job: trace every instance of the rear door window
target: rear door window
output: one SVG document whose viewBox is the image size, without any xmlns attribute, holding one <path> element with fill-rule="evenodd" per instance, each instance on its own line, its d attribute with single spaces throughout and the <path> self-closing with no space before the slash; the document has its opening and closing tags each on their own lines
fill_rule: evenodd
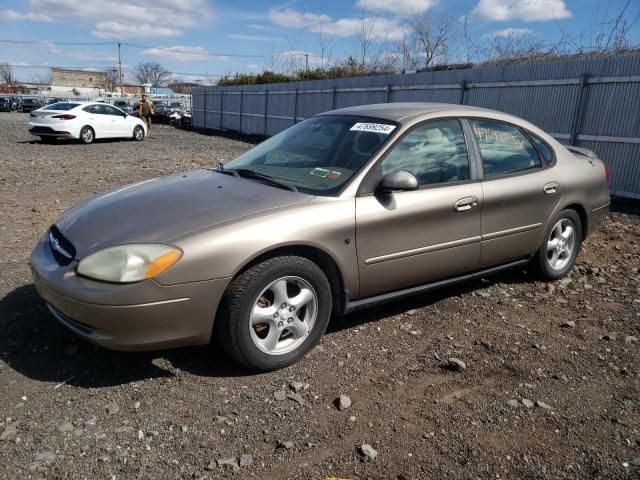
<svg viewBox="0 0 640 480">
<path fill-rule="evenodd" d="M 481 153 L 484 176 L 488 178 L 521 172 L 541 167 L 541 162 L 539 154 L 527 137 L 515 126 L 494 120 L 480 119 L 468 119 Z"/>
</svg>

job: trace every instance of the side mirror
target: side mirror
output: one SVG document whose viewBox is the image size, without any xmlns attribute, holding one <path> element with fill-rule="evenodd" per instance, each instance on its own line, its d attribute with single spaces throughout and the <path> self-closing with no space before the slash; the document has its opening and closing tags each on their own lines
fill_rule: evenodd
<svg viewBox="0 0 640 480">
<path fill-rule="evenodd" d="M 405 171 L 396 171 L 388 173 L 384 176 L 380 185 L 380 190 L 384 192 L 417 190 L 418 186 L 418 181 L 414 175 Z"/>
</svg>

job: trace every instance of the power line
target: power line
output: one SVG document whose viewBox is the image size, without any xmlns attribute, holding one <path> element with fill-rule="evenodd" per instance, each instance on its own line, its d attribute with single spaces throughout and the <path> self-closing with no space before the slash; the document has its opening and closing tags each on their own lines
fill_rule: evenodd
<svg viewBox="0 0 640 480">
<path fill-rule="evenodd" d="M 99 45 L 117 45 L 117 42 L 53 42 L 45 40 L 38 41 L 16 40 L 12 40 L 0 39 L 0 43 L 5 44 L 24 44 L 45 45 L 68 46 L 76 46 Z"/>
</svg>

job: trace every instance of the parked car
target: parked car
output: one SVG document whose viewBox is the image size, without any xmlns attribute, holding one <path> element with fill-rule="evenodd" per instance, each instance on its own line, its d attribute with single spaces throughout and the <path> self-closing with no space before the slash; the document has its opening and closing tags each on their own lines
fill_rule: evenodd
<svg viewBox="0 0 640 480">
<path fill-rule="evenodd" d="M 185 110 L 185 106 L 184 103 L 180 102 L 171 102 L 169 105 L 169 107 L 181 110 Z"/>
<path fill-rule="evenodd" d="M 466 106 L 422 103 L 394 103 L 345 108 L 314 116 L 267 140 L 216 170 L 197 170 L 135 184 L 90 199 L 65 212 L 37 243 L 31 257 L 34 283 L 54 316 L 76 334 L 106 347 L 129 350 L 163 348 L 207 343 L 214 337 L 236 361 L 252 369 L 269 370 L 287 366 L 304 356 L 321 339 L 332 313 L 337 315 L 517 267 L 530 266 L 546 281 L 561 278 L 572 269 L 583 239 L 594 229 L 609 207 L 608 170 L 589 150 L 563 146 L 551 136 L 525 120 L 499 112 Z"/>
<path fill-rule="evenodd" d="M 128 101 L 124 100 L 116 100 L 113 105 L 126 113 L 130 114 L 132 112 L 132 108 Z"/>
<path fill-rule="evenodd" d="M 86 144 L 92 143 L 95 139 L 110 138 L 131 138 L 138 141 L 143 140 L 147 133 L 146 124 L 140 119 L 129 115 L 116 107 L 101 102 L 61 102 L 33 111 L 30 116 L 29 131 L 32 135 L 38 136 L 45 142 L 57 139 L 77 139 Z"/>
<path fill-rule="evenodd" d="M 8 112 L 12 111 L 12 102 L 10 97 L 0 97 L 0 111 Z"/>
<path fill-rule="evenodd" d="M 11 103 L 11 107 L 13 111 L 17 111 L 19 108 L 21 102 L 20 101 L 20 97 L 15 96 L 11 96 L 13 97 L 10 97 Z"/>
<path fill-rule="evenodd" d="M 21 112 L 30 112 L 39 108 L 42 106 L 42 102 L 38 99 L 32 98 L 22 98 L 19 108 Z"/>
<path fill-rule="evenodd" d="M 154 104 L 154 112 L 152 116 L 152 121 L 155 123 L 167 123 L 167 116 L 171 114 L 170 108 L 163 104 L 157 105 Z"/>
</svg>

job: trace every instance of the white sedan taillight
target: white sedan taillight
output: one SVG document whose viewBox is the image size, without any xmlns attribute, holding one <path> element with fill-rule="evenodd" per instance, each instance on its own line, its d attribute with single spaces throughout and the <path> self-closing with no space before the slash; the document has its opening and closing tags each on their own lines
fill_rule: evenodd
<svg viewBox="0 0 640 480">
<path fill-rule="evenodd" d="M 57 115 L 51 117 L 55 119 L 70 120 L 75 119 L 76 117 L 75 115 L 67 114 L 63 114 L 61 115 Z"/>
</svg>

